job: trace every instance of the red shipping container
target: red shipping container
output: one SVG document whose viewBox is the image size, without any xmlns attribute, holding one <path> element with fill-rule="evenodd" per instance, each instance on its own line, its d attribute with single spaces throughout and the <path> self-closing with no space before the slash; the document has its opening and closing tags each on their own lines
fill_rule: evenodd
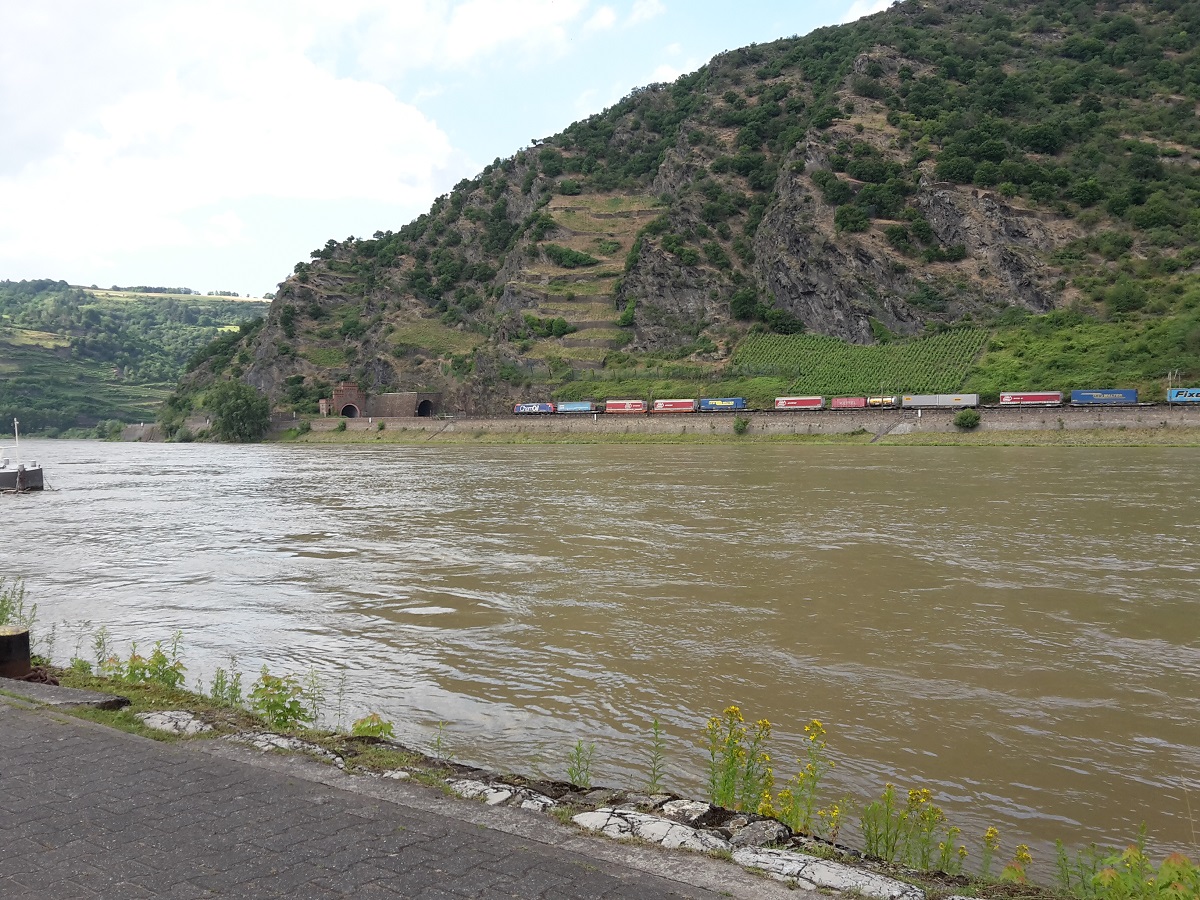
<svg viewBox="0 0 1200 900">
<path fill-rule="evenodd" d="M 1061 404 L 1063 397 L 1061 392 L 1002 392 L 999 399 L 1001 405 L 1028 405 Z"/>
<path fill-rule="evenodd" d="M 867 407 L 867 402 L 865 397 L 839 397 L 837 398 L 832 398 L 830 402 L 830 408 L 835 409 L 859 409 Z"/>
<path fill-rule="evenodd" d="M 824 398 L 819 396 L 815 397 L 779 397 L 775 399 L 775 409 L 779 410 L 792 409 L 822 409 L 824 406 Z"/>
<path fill-rule="evenodd" d="M 655 400 L 653 406 L 653 412 L 667 412 L 684 413 L 696 411 L 697 403 L 696 399 L 666 399 L 664 400 Z"/>
<path fill-rule="evenodd" d="M 647 402 L 640 400 L 607 400 L 605 403 L 605 413 L 643 413 L 647 411 Z"/>
</svg>

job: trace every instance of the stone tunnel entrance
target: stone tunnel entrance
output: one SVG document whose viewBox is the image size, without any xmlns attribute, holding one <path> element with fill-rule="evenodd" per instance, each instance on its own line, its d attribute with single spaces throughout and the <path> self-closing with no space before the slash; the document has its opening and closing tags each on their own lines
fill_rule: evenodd
<svg viewBox="0 0 1200 900">
<path fill-rule="evenodd" d="M 429 400 L 422 400 L 417 407 L 416 414 L 419 417 L 431 417 L 433 413 L 433 403 Z"/>
<path fill-rule="evenodd" d="M 340 416 L 348 418 L 357 418 L 360 416 L 360 412 L 358 408 L 352 404 L 346 404 L 340 411 Z"/>
</svg>

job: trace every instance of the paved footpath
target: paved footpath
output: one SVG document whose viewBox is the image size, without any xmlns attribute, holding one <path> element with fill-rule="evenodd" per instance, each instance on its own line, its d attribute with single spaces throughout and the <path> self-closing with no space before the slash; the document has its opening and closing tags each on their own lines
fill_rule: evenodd
<svg viewBox="0 0 1200 900">
<path fill-rule="evenodd" d="M 304 758 L 257 752 L 217 739 L 169 744 L 145 739 L 0 696 L 0 899 L 21 900 L 232 897 L 237 898 L 511 898 L 793 898 L 811 896 L 705 856 L 592 838 L 540 814 L 458 800 L 421 786 L 346 774 Z"/>
</svg>

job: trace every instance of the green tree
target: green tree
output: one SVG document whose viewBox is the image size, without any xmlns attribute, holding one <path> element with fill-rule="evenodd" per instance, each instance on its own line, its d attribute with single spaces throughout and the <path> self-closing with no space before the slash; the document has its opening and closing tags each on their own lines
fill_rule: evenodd
<svg viewBox="0 0 1200 900">
<path fill-rule="evenodd" d="M 207 392 L 204 405 L 213 415 L 212 433 L 219 439 L 234 442 L 248 442 L 260 440 L 270 426 L 270 408 L 268 400 L 255 389 L 240 381 L 222 381 Z"/>
</svg>

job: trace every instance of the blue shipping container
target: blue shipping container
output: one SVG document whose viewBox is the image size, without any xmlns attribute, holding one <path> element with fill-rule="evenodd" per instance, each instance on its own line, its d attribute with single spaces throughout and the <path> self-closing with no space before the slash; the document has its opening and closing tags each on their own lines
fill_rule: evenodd
<svg viewBox="0 0 1200 900">
<path fill-rule="evenodd" d="M 1169 403 L 1200 403 L 1200 388 L 1174 388 L 1169 390 L 1167 398 Z"/>
<path fill-rule="evenodd" d="M 702 398 L 699 402 L 699 407 L 700 411 L 721 411 L 744 410 L 746 406 L 745 398 L 738 398 L 721 398 L 717 399 L 709 398 Z"/>
<path fill-rule="evenodd" d="M 1138 393 L 1136 389 L 1104 389 L 1102 390 L 1072 390 L 1071 395 L 1071 403 L 1083 405 L 1129 405 L 1138 403 Z"/>
<path fill-rule="evenodd" d="M 557 403 L 557 413 L 590 413 L 595 411 L 595 404 L 590 401 L 569 401 Z"/>
<path fill-rule="evenodd" d="M 549 414 L 554 413 L 555 409 L 554 404 L 550 403 L 519 403 L 514 408 L 514 414 Z"/>
</svg>

